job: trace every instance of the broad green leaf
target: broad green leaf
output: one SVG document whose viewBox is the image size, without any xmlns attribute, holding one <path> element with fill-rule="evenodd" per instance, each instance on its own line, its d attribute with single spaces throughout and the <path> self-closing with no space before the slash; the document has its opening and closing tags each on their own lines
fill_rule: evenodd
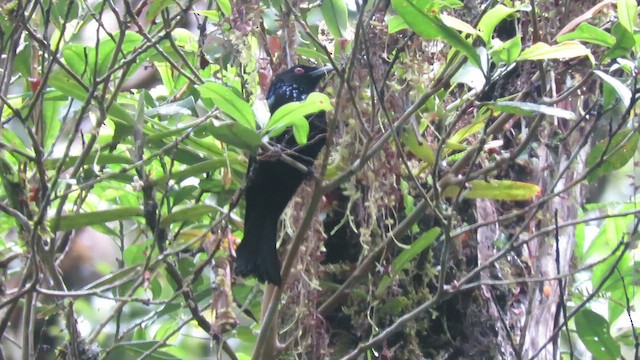
<svg viewBox="0 0 640 360">
<path fill-rule="evenodd" d="M 66 231 L 87 226 L 98 225 L 113 221 L 128 220 L 133 217 L 142 216 L 144 215 L 143 208 L 134 207 L 132 208 L 121 208 L 85 213 L 78 213 L 63 215 L 57 218 L 54 218 L 49 221 L 52 231 Z"/>
<path fill-rule="evenodd" d="M 312 49 L 301 47 L 297 49 L 298 56 L 299 55 L 312 59 L 321 64 L 329 63 L 329 60 L 326 54 Z"/>
<path fill-rule="evenodd" d="M 130 281 L 137 279 L 139 275 L 135 274 L 141 269 L 135 265 L 134 267 L 127 267 L 104 276 L 101 278 L 85 286 L 83 289 L 87 290 L 92 289 L 96 289 L 111 285 L 111 284 L 118 283 L 126 279 Z"/>
<path fill-rule="evenodd" d="M 628 57 L 632 49 L 637 45 L 635 37 L 634 39 L 634 34 L 627 29 L 619 22 L 616 22 L 611 29 L 611 34 L 615 37 L 616 41 L 614 45 L 607 52 L 604 57 L 601 63 L 605 63 L 609 61 L 618 57 Z"/>
<path fill-rule="evenodd" d="M 521 52 L 522 45 L 521 40 L 521 34 L 513 38 L 508 40 L 492 49 L 492 54 L 497 56 L 499 59 L 508 64 L 511 64 L 516 61 Z"/>
<path fill-rule="evenodd" d="M 218 21 L 220 18 L 220 13 L 216 10 L 195 10 L 194 13 L 197 14 L 207 17 L 212 20 L 214 21 Z"/>
<path fill-rule="evenodd" d="M 229 121 L 214 126 L 211 130 L 211 134 L 217 139 L 228 144 L 254 153 L 261 144 L 261 136 L 256 131 L 237 122 Z"/>
<path fill-rule="evenodd" d="M 291 123 L 292 129 L 294 136 L 294 138 L 299 145 L 303 145 L 307 143 L 309 134 L 309 124 L 305 118 L 300 119 L 303 121 L 297 121 L 293 118 L 291 118 L 295 121 Z M 287 122 L 282 122 L 285 124 Z"/>
<path fill-rule="evenodd" d="M 516 61 L 535 60 L 565 59 L 586 56 L 593 58 L 589 50 L 583 45 L 578 42 L 572 41 L 567 41 L 560 44 L 552 46 L 545 43 L 539 42 L 524 50 Z"/>
<path fill-rule="evenodd" d="M 409 263 L 412 260 L 430 246 L 437 238 L 440 234 L 440 228 L 435 227 L 423 234 L 416 240 L 410 244 L 408 248 L 404 249 L 394 260 L 391 265 L 391 273 L 395 275 L 399 274 Z"/>
<path fill-rule="evenodd" d="M 416 156 L 425 162 L 427 165 L 432 166 L 435 164 L 435 153 L 429 144 L 426 143 L 424 139 L 418 140 L 416 132 L 410 129 L 406 129 L 402 134 L 401 139 L 404 145 Z"/>
<path fill-rule="evenodd" d="M 610 325 L 606 319 L 597 313 L 586 308 L 579 311 L 574 318 L 577 335 L 592 354 L 597 360 L 620 359 L 620 346 L 611 335 L 610 330 Z"/>
<path fill-rule="evenodd" d="M 220 9 L 224 14 L 226 16 L 231 16 L 232 14 L 232 7 L 230 1 L 231 0 L 217 0 L 218 5 Z"/>
<path fill-rule="evenodd" d="M 49 78 L 48 84 L 61 92 L 65 95 L 84 102 L 88 94 L 80 84 L 65 72 L 61 70 L 52 72 Z M 123 107 L 117 103 L 115 101 L 107 111 L 108 115 L 114 120 L 129 126 L 134 125 L 134 119 L 130 113 Z"/>
<path fill-rule="evenodd" d="M 492 180 L 488 181 L 482 180 L 474 180 L 467 183 L 467 188 L 462 190 L 461 197 L 471 199 L 489 199 L 511 201 L 520 201 L 529 200 L 541 193 L 541 188 L 534 184 L 507 180 Z M 450 186 L 442 193 L 446 196 L 451 197 L 457 196 L 460 191 L 459 186 Z"/>
<path fill-rule="evenodd" d="M 217 83 L 208 82 L 198 87 L 197 88 L 203 98 L 209 100 L 219 107 L 221 111 L 232 117 L 234 119 L 240 124 L 247 128 L 255 130 L 256 128 L 256 123 L 255 116 L 250 105 L 225 86 Z"/>
<path fill-rule="evenodd" d="M 219 211 L 217 208 L 207 205 L 198 204 L 194 204 L 186 208 L 171 212 L 171 213 L 161 219 L 161 227 L 167 227 L 172 223 L 189 221 L 191 222 L 200 220 L 202 216 L 215 214 Z"/>
<path fill-rule="evenodd" d="M 174 3 L 174 1 L 172 0 L 152 0 L 149 5 L 146 17 L 147 22 L 152 23 L 153 23 L 162 10 L 166 8 L 170 5 Z"/>
<path fill-rule="evenodd" d="M 557 42 L 564 42 L 570 40 L 577 40 L 594 44 L 607 47 L 611 47 L 616 43 L 616 38 L 612 35 L 607 32 L 600 29 L 588 23 L 584 22 L 579 25 L 574 31 L 566 34 L 562 36 L 558 37 Z"/>
<path fill-rule="evenodd" d="M 95 49 L 96 48 L 78 44 L 67 44 L 62 50 L 62 54 L 66 64 L 74 73 L 85 80 L 89 79 L 94 75 L 93 71 L 95 63 Z"/>
<path fill-rule="evenodd" d="M 320 8 L 327 27 L 332 35 L 336 38 L 343 38 L 343 31 L 347 29 L 348 19 L 348 13 L 345 1 L 341 0 L 322 0 L 321 8 Z"/>
<path fill-rule="evenodd" d="M 630 89 L 615 78 L 599 70 L 595 70 L 594 73 L 604 80 L 606 84 L 610 85 L 612 89 L 616 92 L 618 96 L 621 100 L 625 108 L 629 106 L 631 101 L 632 94 Z M 605 101 L 604 107 L 608 107 L 613 103 L 610 101 Z"/>
<path fill-rule="evenodd" d="M 392 34 L 393 33 L 409 28 L 409 27 L 405 21 L 399 16 L 393 16 L 387 21 L 388 33 Z"/>
<path fill-rule="evenodd" d="M 166 103 L 161 105 L 154 108 L 149 109 L 145 110 L 145 116 L 151 117 L 155 116 L 174 117 L 183 115 L 196 117 L 197 115 L 196 105 L 193 97 L 190 96 L 185 99 L 170 103 Z"/>
<path fill-rule="evenodd" d="M 576 116 L 573 112 L 549 106 L 523 102 L 507 101 L 497 101 L 494 103 L 485 103 L 486 106 L 497 111 L 530 116 L 538 113 L 542 113 L 546 115 L 554 116 L 571 120 L 575 120 Z"/>
<path fill-rule="evenodd" d="M 272 115 L 269 121 L 264 128 L 263 133 L 268 133 L 272 136 L 276 136 L 290 126 L 294 126 L 294 134 L 299 144 L 306 143 L 306 136 L 302 139 L 298 137 L 303 135 L 305 127 L 308 134 L 308 121 L 304 118 L 308 115 L 323 111 L 328 111 L 333 109 L 329 98 L 325 94 L 314 92 L 309 95 L 303 102 L 294 102 L 283 105 Z M 295 127 L 300 127 L 297 131 Z M 296 131 L 300 134 L 296 136 Z M 305 140 L 302 142 L 298 141 Z"/>
<path fill-rule="evenodd" d="M 586 164 L 589 169 L 597 164 L 601 158 L 608 157 L 608 159 L 586 177 L 588 181 L 594 180 L 605 174 L 621 168 L 631 160 L 637 149 L 640 136 L 639 134 L 629 129 L 618 132 L 612 139 L 606 139 L 601 141 L 592 149 L 587 158 Z M 628 141 L 624 142 L 627 137 Z M 608 152 L 604 155 L 605 150 Z"/>
<path fill-rule="evenodd" d="M 618 20 L 622 26 L 626 28 L 630 33 L 634 33 L 638 24 L 638 4 L 636 0 L 617 0 L 617 10 Z"/>
<path fill-rule="evenodd" d="M 480 59 L 475 49 L 457 32 L 452 28 L 444 24 L 441 18 L 437 15 L 437 11 L 429 11 L 429 6 L 428 2 L 420 2 L 416 0 L 392 0 L 393 6 L 398 14 L 406 23 L 410 28 L 421 36 L 427 39 L 437 39 L 444 42 L 463 53 L 473 63 L 479 67 L 481 67 Z"/>
<path fill-rule="evenodd" d="M 478 29 L 481 34 L 481 38 L 484 40 L 485 44 L 490 45 L 491 41 L 494 31 L 497 25 L 509 16 L 519 10 L 513 8 L 509 8 L 499 3 L 498 5 L 486 12 L 478 24 Z"/>
<path fill-rule="evenodd" d="M 441 14 L 440 16 L 442 20 L 445 25 L 451 28 L 459 31 L 463 33 L 480 36 L 480 32 L 467 23 L 457 18 L 445 14 Z"/>
<path fill-rule="evenodd" d="M 133 51 L 137 47 L 144 42 L 144 38 L 138 33 L 131 31 L 126 31 L 123 37 L 118 53 L 115 55 L 116 46 L 120 40 L 121 33 L 113 33 L 113 38 L 107 35 L 101 42 L 100 40 L 98 55 L 98 68 L 97 75 L 102 76 L 107 73 L 112 63 L 114 58 L 121 59 L 125 56 Z M 139 63 L 147 59 L 143 56 L 139 56 L 136 62 Z"/>
<path fill-rule="evenodd" d="M 177 28 L 171 31 L 171 35 L 175 43 L 175 45 L 179 47 L 181 51 L 194 52 L 198 51 L 198 41 L 197 37 L 194 33 L 187 29 L 183 28 Z"/>
</svg>

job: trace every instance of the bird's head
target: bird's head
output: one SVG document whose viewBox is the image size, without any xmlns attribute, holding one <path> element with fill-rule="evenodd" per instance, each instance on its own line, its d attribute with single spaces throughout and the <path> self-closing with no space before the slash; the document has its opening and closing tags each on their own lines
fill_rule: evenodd
<svg viewBox="0 0 640 360">
<path fill-rule="evenodd" d="M 266 98 L 272 114 L 281 106 L 291 102 L 304 100 L 310 93 L 314 91 L 323 77 L 334 68 L 330 66 L 320 68 L 311 66 L 301 65 L 296 65 L 276 75 L 273 79 L 269 87 Z"/>
</svg>

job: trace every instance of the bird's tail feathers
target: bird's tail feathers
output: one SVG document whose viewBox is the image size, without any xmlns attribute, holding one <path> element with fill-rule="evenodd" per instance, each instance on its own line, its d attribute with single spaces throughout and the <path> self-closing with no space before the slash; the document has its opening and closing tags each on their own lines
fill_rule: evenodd
<svg viewBox="0 0 640 360">
<path fill-rule="evenodd" d="M 245 277 L 253 275 L 261 282 L 266 281 L 278 286 L 281 284 L 280 269 L 280 263 L 276 247 L 277 224 L 277 220 L 271 224 L 267 224 L 263 229 L 250 229 L 251 224 L 245 224 L 245 236 L 235 252 L 237 256 L 235 266 L 235 271 L 237 275 Z"/>
</svg>

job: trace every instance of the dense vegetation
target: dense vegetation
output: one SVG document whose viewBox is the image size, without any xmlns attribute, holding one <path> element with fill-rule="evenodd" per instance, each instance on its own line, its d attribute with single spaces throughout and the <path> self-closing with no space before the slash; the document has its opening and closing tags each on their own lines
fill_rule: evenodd
<svg viewBox="0 0 640 360">
<path fill-rule="evenodd" d="M 640 285 L 635 166 L 638 152 L 640 37 L 637 2 L 630 0 L 594 2 L 485 2 L 395 0 L 389 1 L 180 1 L 100 2 L 14 0 L 0 4 L 0 212 L 0 286 L 0 358 L 91 359 L 308 358 L 454 359 L 463 358 L 547 359 L 558 353 L 564 358 L 639 359 Z M 289 126 L 303 143 L 308 133 L 303 116 L 320 110 L 328 111 L 328 145 L 281 220 L 282 288 L 275 288 L 233 276 L 234 249 L 242 234 L 244 176 L 249 155 L 279 156 L 268 139 Z M 297 63 L 332 65 L 336 70 L 313 96 L 270 118 L 263 96 L 270 79 L 278 71 Z"/>
</svg>

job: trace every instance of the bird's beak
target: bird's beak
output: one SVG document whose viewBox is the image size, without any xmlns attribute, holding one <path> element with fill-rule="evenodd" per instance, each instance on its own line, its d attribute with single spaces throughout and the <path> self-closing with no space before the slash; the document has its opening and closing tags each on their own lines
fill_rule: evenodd
<svg viewBox="0 0 640 360">
<path fill-rule="evenodd" d="M 322 77 L 326 75 L 330 72 L 336 70 L 332 67 L 334 66 L 324 66 L 326 67 L 322 67 L 309 73 L 309 75 L 315 78 L 316 77 Z"/>
</svg>

